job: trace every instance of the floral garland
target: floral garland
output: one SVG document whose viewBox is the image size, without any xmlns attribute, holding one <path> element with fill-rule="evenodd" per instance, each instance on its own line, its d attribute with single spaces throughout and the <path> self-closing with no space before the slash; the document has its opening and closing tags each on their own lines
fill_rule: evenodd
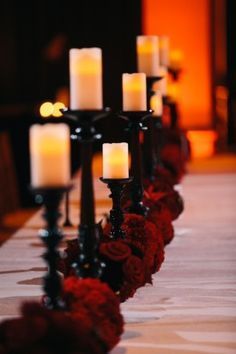
<svg viewBox="0 0 236 354">
<path fill-rule="evenodd" d="M 0 354 L 7 354 L 103 354 L 111 350 L 118 342 L 123 331 L 123 319 L 119 309 L 119 301 L 110 288 L 105 284 L 96 279 L 86 279 L 80 280 L 74 277 L 68 277 L 64 283 L 63 298 L 66 305 L 66 311 L 49 310 L 45 308 L 37 302 L 32 302 L 23 304 L 21 317 L 16 319 L 6 320 L 0 324 Z"/>
<path fill-rule="evenodd" d="M 147 283 L 152 283 L 152 274 L 159 270 L 164 259 L 164 249 L 163 238 L 160 231 L 156 228 L 154 224 L 147 220 L 142 216 L 134 214 L 125 214 L 125 219 L 122 227 L 126 234 L 126 240 L 113 240 L 109 238 L 110 226 L 109 222 L 104 228 L 99 249 L 99 257 L 106 265 L 101 280 L 107 283 L 110 287 L 117 295 L 122 303 L 128 298 L 133 296 L 136 290 Z M 59 269 L 66 277 L 73 272 L 71 265 L 75 262 L 78 257 L 79 251 L 79 245 L 77 239 L 68 241 L 63 257 L 59 263 Z"/>
</svg>

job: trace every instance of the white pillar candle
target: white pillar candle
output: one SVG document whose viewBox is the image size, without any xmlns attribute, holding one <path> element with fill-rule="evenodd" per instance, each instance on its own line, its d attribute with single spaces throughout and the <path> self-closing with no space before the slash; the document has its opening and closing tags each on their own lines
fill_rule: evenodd
<svg viewBox="0 0 236 354">
<path fill-rule="evenodd" d="M 108 144 L 110 143 L 107 143 L 103 144 L 103 178 L 117 179 L 120 178 L 128 178 L 129 176 L 129 169 L 128 148 L 128 144 L 126 143 L 116 143 Z"/>
<path fill-rule="evenodd" d="M 102 94 L 102 52 L 100 48 L 85 48 L 81 49 L 71 49 L 70 52 L 70 109 L 92 109 L 102 109 L 103 105 Z"/>
<path fill-rule="evenodd" d="M 146 111 L 147 107 L 146 81 L 146 75 L 143 73 L 136 73 L 132 74 L 124 73 L 122 77 L 123 99 L 123 110 L 126 111 Z"/>
<path fill-rule="evenodd" d="M 31 183 L 33 187 L 49 187 L 67 185 L 70 180 L 70 134 L 69 127 L 65 124 L 57 124 L 33 125 L 30 129 L 30 149 L 31 171 Z"/>
<path fill-rule="evenodd" d="M 162 96 L 160 91 L 155 91 L 155 92 L 151 97 L 150 102 L 150 106 L 153 111 L 153 116 L 162 116 L 163 112 L 163 101 Z"/>
<path fill-rule="evenodd" d="M 160 80 L 155 82 L 153 86 L 153 90 L 155 91 L 159 89 L 162 95 L 163 96 L 167 96 L 167 74 L 168 76 L 167 68 L 163 66 L 160 66 L 158 72 L 158 76 L 160 76 L 163 78 Z"/>
<path fill-rule="evenodd" d="M 138 36 L 136 41 L 137 49 L 138 72 L 144 73 L 149 77 L 157 76 L 158 74 L 159 60 L 159 44 L 158 37 L 156 36 Z"/>
<path fill-rule="evenodd" d="M 163 66 L 168 67 L 169 65 L 169 37 L 167 36 L 160 36 L 159 38 L 159 42 L 160 60 L 160 65 Z"/>
</svg>

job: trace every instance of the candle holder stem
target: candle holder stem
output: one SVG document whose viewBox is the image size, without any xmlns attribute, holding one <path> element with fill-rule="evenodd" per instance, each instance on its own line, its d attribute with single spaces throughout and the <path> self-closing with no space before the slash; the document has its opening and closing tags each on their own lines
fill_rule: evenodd
<svg viewBox="0 0 236 354">
<path fill-rule="evenodd" d="M 71 187 L 63 187 L 39 188 L 33 188 L 32 191 L 35 195 L 36 202 L 44 205 L 44 210 L 43 217 L 46 222 L 46 228 L 41 230 L 40 230 L 39 234 L 44 244 L 46 245 L 47 249 L 43 256 L 48 266 L 48 271 L 44 278 L 44 282 L 43 287 L 45 295 L 44 298 L 44 306 L 49 309 L 64 309 L 64 303 L 61 298 L 61 278 L 57 271 L 57 264 L 59 257 L 59 253 L 57 248 L 63 236 L 61 231 L 58 227 L 58 220 L 61 216 L 61 213 L 59 211 L 59 205 L 62 199 L 63 193 L 69 190 Z"/>
<path fill-rule="evenodd" d="M 125 233 L 122 229 L 121 227 L 124 221 L 124 217 L 122 208 L 121 207 L 121 199 L 124 188 L 126 184 L 131 182 L 132 178 L 117 179 L 101 178 L 100 179 L 101 181 L 107 185 L 111 192 L 112 193 L 108 196 L 112 199 L 112 208 L 110 211 L 110 219 L 111 227 L 110 238 L 115 240 L 120 239 L 124 239 L 125 237 Z"/>
<path fill-rule="evenodd" d="M 131 135 L 131 172 L 133 179 L 130 187 L 131 199 L 131 205 L 128 212 L 146 216 L 148 208 L 144 206 L 142 201 L 143 197 L 143 180 L 142 165 L 141 146 L 139 140 L 139 132 L 148 129 L 143 126 L 143 121 L 149 117 L 152 112 L 151 110 L 147 111 L 127 111 L 121 112 L 120 117 L 128 121 L 129 123 L 128 129 Z"/>
<path fill-rule="evenodd" d="M 156 166 L 162 166 L 161 156 L 161 152 L 163 145 L 164 141 L 163 132 L 162 117 L 160 116 L 155 116 L 153 123 L 154 123 L 154 137 L 155 143 L 154 143 L 156 159 Z"/>
<path fill-rule="evenodd" d="M 69 197 L 70 191 L 66 191 L 65 196 L 65 220 L 63 224 L 64 227 L 69 227 L 73 226 L 70 220 L 70 208 Z"/>
<path fill-rule="evenodd" d="M 77 127 L 75 131 L 75 135 L 81 146 L 81 185 L 80 222 L 78 230 L 78 240 L 80 252 L 77 260 L 74 265 L 75 270 L 78 277 L 83 278 L 91 277 L 92 278 L 99 278 L 102 273 L 102 264 L 97 256 L 97 250 L 100 236 L 99 232 L 100 228 L 95 221 L 94 192 L 93 185 L 92 166 L 93 142 L 101 138 L 101 135 L 96 132 L 94 125 L 94 121 L 98 120 L 109 114 L 109 109 L 101 110 L 71 110 L 67 109 L 63 111 L 65 117 L 75 120 Z"/>
<path fill-rule="evenodd" d="M 157 142 L 155 141 L 157 137 L 155 134 L 154 129 L 154 124 L 153 120 L 154 120 L 153 116 L 150 115 L 147 119 L 146 121 L 146 125 L 148 129 L 144 132 L 144 142 L 143 146 L 144 164 L 144 175 L 151 180 L 154 180 L 155 176 L 155 171 L 157 166 L 159 162 L 156 152 L 156 150 L 155 146 Z M 154 93 L 152 89 L 154 83 L 162 79 L 162 77 L 147 77 L 147 95 L 148 109 L 150 109 L 150 100 L 152 96 Z"/>
</svg>

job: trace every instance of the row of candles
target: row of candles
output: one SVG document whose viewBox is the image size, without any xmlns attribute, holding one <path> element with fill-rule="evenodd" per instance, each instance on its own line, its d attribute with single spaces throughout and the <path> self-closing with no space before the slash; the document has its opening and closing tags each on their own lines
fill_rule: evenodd
<svg viewBox="0 0 236 354">
<path fill-rule="evenodd" d="M 151 98 L 150 105 L 154 112 L 154 116 L 161 116 L 163 108 L 162 96 L 166 94 L 165 84 L 168 61 L 168 42 L 167 37 L 163 37 L 162 41 L 162 45 L 159 49 L 157 36 L 137 36 L 137 53 L 138 73 L 129 74 L 125 72 L 122 76 L 123 106 L 123 111 L 147 111 L 147 96 L 146 77 L 162 77 L 155 89 L 155 93 Z M 30 133 L 31 177 L 32 187 L 39 187 L 65 185 L 69 184 L 70 176 L 70 134 L 68 126 L 62 123 L 57 125 L 51 124 L 31 126 Z M 84 48 L 82 49 L 71 49 L 69 54 L 70 60 L 70 109 L 75 110 L 99 110 L 103 108 L 102 89 L 102 52 L 100 48 Z M 118 144 L 103 144 L 103 178 L 128 178 L 129 171 L 128 152 L 128 144 L 124 143 Z M 160 61 L 159 57 L 166 66 L 159 66 Z"/>
</svg>

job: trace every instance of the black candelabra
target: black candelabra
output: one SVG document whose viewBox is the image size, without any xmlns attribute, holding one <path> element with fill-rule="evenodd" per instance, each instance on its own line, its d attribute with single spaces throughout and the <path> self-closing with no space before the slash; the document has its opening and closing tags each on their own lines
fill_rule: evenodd
<svg viewBox="0 0 236 354">
<path fill-rule="evenodd" d="M 143 150 L 145 158 L 144 159 L 144 175 L 152 181 L 155 177 L 155 170 L 157 166 L 160 161 L 160 157 L 157 156 L 157 150 L 155 146 L 161 142 L 156 140 L 157 136 L 155 133 L 154 118 L 150 115 L 146 120 L 145 124 L 148 128 L 144 133 L 144 139 Z M 158 76 L 156 77 L 147 77 L 147 101 L 148 109 L 150 109 L 150 102 L 151 98 L 154 93 L 153 88 L 153 84 L 158 81 L 162 79 L 162 77 Z M 160 125 L 161 121 L 159 121 L 159 133 L 161 133 Z M 161 149 L 158 147 L 158 151 Z M 161 134 L 158 134 L 158 138 L 159 136 Z"/>
<path fill-rule="evenodd" d="M 150 109 L 146 111 L 122 111 L 119 116 L 129 122 L 128 127 L 128 131 L 130 131 L 131 137 L 131 175 L 134 177 L 130 186 L 131 198 L 131 205 L 128 212 L 146 216 L 148 208 L 143 205 L 143 177 L 142 164 L 141 147 L 139 139 L 139 132 L 148 129 L 142 123 L 150 116 L 152 112 Z"/>
<path fill-rule="evenodd" d="M 61 278 L 57 271 L 57 264 L 59 257 L 58 246 L 62 238 L 62 233 L 58 226 L 58 220 L 61 216 L 59 210 L 59 206 L 64 193 L 70 189 L 70 186 L 57 186 L 59 187 L 32 188 L 32 193 L 34 193 L 36 202 L 39 204 L 43 204 L 44 208 L 43 217 L 46 222 L 46 228 L 39 231 L 39 234 L 47 249 L 43 256 L 48 266 L 48 271 L 44 278 L 44 282 L 43 287 L 45 295 L 43 300 L 44 306 L 50 309 L 64 309 L 64 304 L 61 298 Z"/>
<path fill-rule="evenodd" d="M 94 126 L 94 122 L 108 115 L 110 111 L 109 109 L 99 110 L 74 110 L 67 109 L 63 110 L 64 116 L 75 121 L 77 128 L 75 129 L 75 133 L 72 137 L 77 138 L 81 145 L 81 188 L 80 211 L 80 221 L 78 233 L 78 239 L 80 251 L 78 258 L 74 265 L 75 270 L 77 275 L 82 278 L 90 277 L 97 278 L 101 276 L 102 270 L 102 265 L 97 256 L 97 251 L 99 240 L 99 226 L 95 221 L 94 191 L 93 187 L 92 166 L 93 142 L 101 138 L 101 134 L 97 133 Z"/>
<path fill-rule="evenodd" d="M 107 178 L 100 178 L 100 179 L 103 183 L 107 184 L 109 189 L 110 189 L 111 193 L 109 196 L 112 200 L 112 208 L 110 211 L 110 219 L 111 227 L 110 238 L 114 239 L 115 240 L 120 239 L 124 239 L 125 238 L 125 234 L 124 230 L 122 230 L 121 226 L 122 226 L 124 219 L 123 211 L 121 207 L 121 199 L 123 191 L 125 186 L 132 181 L 132 178 L 119 178 L 115 179 Z"/>
</svg>

